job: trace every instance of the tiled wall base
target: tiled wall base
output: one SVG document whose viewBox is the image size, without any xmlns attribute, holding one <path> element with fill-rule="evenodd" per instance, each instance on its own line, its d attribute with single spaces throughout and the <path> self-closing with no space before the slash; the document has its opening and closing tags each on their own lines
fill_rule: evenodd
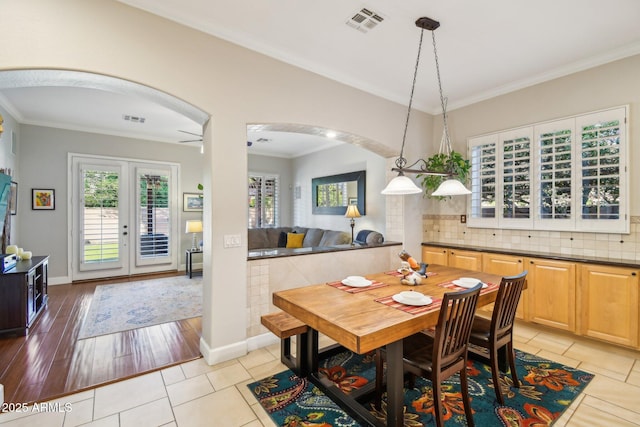
<svg viewBox="0 0 640 427">
<path fill-rule="evenodd" d="M 566 255 L 592 257 L 604 257 L 622 261 L 640 261 L 640 217 L 631 217 L 631 234 L 580 233 L 576 232 L 542 231 L 491 229 L 471 228 L 461 223 L 458 215 L 423 215 L 423 241 L 504 249 L 511 249 L 538 252 L 546 252 Z"/>
<path fill-rule="evenodd" d="M 272 304 L 272 293 L 278 291 L 307 285 L 339 280 L 351 275 L 364 275 L 374 272 L 388 271 L 399 263 L 398 252 L 402 246 L 384 246 L 384 247 L 286 257 L 253 260 L 248 262 L 247 280 L 248 284 L 247 307 L 247 337 L 253 337 L 269 331 L 260 324 L 260 316 L 278 309 Z"/>
</svg>

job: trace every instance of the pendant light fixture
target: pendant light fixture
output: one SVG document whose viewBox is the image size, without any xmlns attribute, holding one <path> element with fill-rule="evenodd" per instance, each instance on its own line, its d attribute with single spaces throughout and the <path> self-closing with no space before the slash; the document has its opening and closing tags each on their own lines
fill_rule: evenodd
<svg viewBox="0 0 640 427">
<path fill-rule="evenodd" d="M 440 26 L 439 22 L 426 17 L 421 17 L 414 24 L 421 29 L 418 51 L 411 90 L 400 155 L 395 161 L 395 166 L 391 171 L 398 172 L 398 176 L 392 179 L 381 193 L 385 195 L 394 195 L 415 194 L 423 192 L 410 178 L 406 177 L 404 173 L 412 173 L 416 174 L 448 177 L 431 195 L 436 196 L 444 196 L 472 194 L 456 177 L 451 164 L 448 172 L 437 172 L 428 170 L 424 159 L 419 159 L 411 165 L 407 166 L 408 161 L 404 157 L 404 148 L 412 105 L 423 40 L 424 30 L 432 31 L 432 37 L 442 113 L 443 121 L 443 134 L 440 146 L 440 152 L 450 156 L 452 151 L 448 128 L 446 109 L 446 102 L 443 94 L 434 31 Z M 420 163 L 417 169 L 412 169 Z"/>
</svg>

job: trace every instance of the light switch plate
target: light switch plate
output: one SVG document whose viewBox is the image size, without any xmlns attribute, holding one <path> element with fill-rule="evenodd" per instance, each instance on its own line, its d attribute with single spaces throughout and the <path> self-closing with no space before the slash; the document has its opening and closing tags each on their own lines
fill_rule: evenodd
<svg viewBox="0 0 640 427">
<path fill-rule="evenodd" d="M 238 233 L 233 235 L 224 235 L 224 247 L 227 248 L 240 247 L 241 245 L 241 237 Z"/>
</svg>

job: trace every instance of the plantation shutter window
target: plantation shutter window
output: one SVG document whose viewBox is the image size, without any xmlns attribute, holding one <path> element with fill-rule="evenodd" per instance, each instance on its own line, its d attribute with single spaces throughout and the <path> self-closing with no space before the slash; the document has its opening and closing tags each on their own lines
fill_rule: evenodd
<svg viewBox="0 0 640 427">
<path fill-rule="evenodd" d="M 594 114 L 581 117 L 577 120 L 576 128 L 579 133 L 579 161 L 581 165 L 579 196 L 577 205 L 580 210 L 579 222 L 585 227 L 607 230 L 621 228 L 620 223 L 625 221 L 628 208 L 628 196 L 626 157 L 625 142 L 625 117 L 620 110 L 612 110 L 598 115 Z"/>
<path fill-rule="evenodd" d="M 171 224 L 169 200 L 169 174 L 149 171 L 138 171 L 137 179 L 138 183 L 138 217 L 139 243 L 138 258 L 145 258 L 168 257 L 170 253 L 169 249 Z"/>
<path fill-rule="evenodd" d="M 471 184 L 471 209 L 469 217 L 469 226 L 497 226 L 496 205 L 497 196 L 496 191 L 497 170 L 496 166 L 497 156 L 497 135 L 488 135 L 490 136 L 481 137 L 470 140 Z"/>
<path fill-rule="evenodd" d="M 277 227 L 279 219 L 278 216 L 279 209 L 278 184 L 278 177 L 273 175 L 269 175 L 249 174 L 248 191 L 249 199 L 248 216 L 249 228 L 264 228 Z"/>
<path fill-rule="evenodd" d="M 568 119 L 540 125 L 535 128 L 537 144 L 538 163 L 537 174 L 537 215 L 536 220 L 540 223 L 546 223 L 545 228 L 561 230 L 573 229 L 573 221 L 569 223 L 574 217 L 574 197 L 575 193 L 573 186 L 574 157 L 573 152 L 575 119 Z"/>
<path fill-rule="evenodd" d="M 528 228 L 536 230 L 552 230 L 621 233 L 629 233 L 627 154 L 626 150 L 627 120 L 627 106 L 610 109 L 482 136 L 470 138 L 468 144 L 471 166 L 471 196 L 468 215 L 468 227 Z"/>
<path fill-rule="evenodd" d="M 533 198 L 532 194 L 533 150 L 533 130 L 530 126 L 500 133 L 499 138 L 500 143 L 498 155 L 501 167 L 497 167 L 497 176 L 500 183 L 498 196 L 501 206 L 498 226 L 502 228 L 512 228 L 529 229 L 533 227 Z"/>
<path fill-rule="evenodd" d="M 530 183 L 531 139 L 526 136 L 502 140 L 504 170 L 502 175 L 503 191 L 503 218 L 523 219 L 530 218 L 530 204 L 531 198 Z"/>
</svg>

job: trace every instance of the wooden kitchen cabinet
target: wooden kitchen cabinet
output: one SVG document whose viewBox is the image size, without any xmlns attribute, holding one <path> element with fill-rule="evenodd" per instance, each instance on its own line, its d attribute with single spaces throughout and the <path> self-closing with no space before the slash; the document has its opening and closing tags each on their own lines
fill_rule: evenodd
<svg viewBox="0 0 640 427">
<path fill-rule="evenodd" d="M 437 264 L 447 266 L 448 264 L 448 249 L 442 247 L 422 246 L 422 262 L 429 264 Z"/>
<path fill-rule="evenodd" d="M 556 260 L 533 258 L 525 258 L 525 266 L 528 271 L 527 282 L 527 311 L 525 320 L 572 332 L 576 331 L 576 263 Z"/>
<path fill-rule="evenodd" d="M 468 251 L 456 249 L 450 249 L 448 255 L 448 266 L 458 268 L 477 271 L 481 271 L 482 267 L 482 252 L 472 251 Z"/>
<path fill-rule="evenodd" d="M 436 264 L 471 270 L 480 271 L 482 267 L 482 252 L 474 251 L 470 251 L 440 247 L 422 246 L 422 262 L 429 264 Z"/>
<path fill-rule="evenodd" d="M 482 257 L 482 271 L 488 273 L 504 276 L 514 276 L 520 274 L 525 270 L 524 258 L 525 257 L 493 253 L 483 253 Z M 526 297 L 527 290 L 525 288 L 521 296 L 516 313 L 516 317 L 519 319 L 525 319 L 526 306 L 527 302 Z M 477 309 L 490 316 L 493 308 L 493 303 Z"/>
<path fill-rule="evenodd" d="M 618 345 L 640 349 L 640 267 L 635 263 L 590 264 L 586 261 L 563 260 L 556 257 L 528 257 L 523 253 L 506 254 L 438 246 L 428 246 L 422 245 L 422 260 L 427 263 L 447 265 L 504 276 L 518 275 L 527 270 L 527 283 L 517 310 L 517 317 L 528 322 L 533 322 Z M 483 307 L 478 307 L 478 313 L 490 318 L 493 308 L 491 304 Z"/>
<path fill-rule="evenodd" d="M 639 278 L 637 269 L 600 265 L 582 264 L 579 269 L 579 282 L 577 293 L 578 333 L 587 336 L 618 344 L 637 348 L 639 344 L 639 333 L 638 326 L 639 318 L 638 311 L 640 307 L 639 292 Z"/>
</svg>

